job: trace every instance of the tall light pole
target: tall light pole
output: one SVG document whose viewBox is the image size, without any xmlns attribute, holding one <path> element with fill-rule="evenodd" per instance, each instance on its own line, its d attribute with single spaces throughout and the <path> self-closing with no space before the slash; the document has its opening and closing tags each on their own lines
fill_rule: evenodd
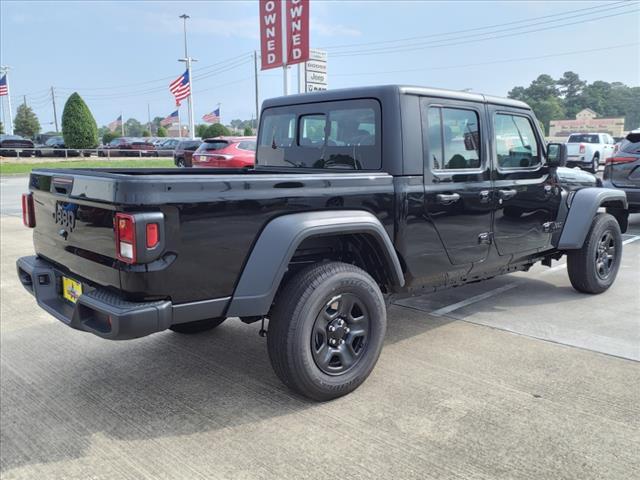
<svg viewBox="0 0 640 480">
<path fill-rule="evenodd" d="M 187 14 L 183 14 L 178 17 L 183 19 L 184 31 L 184 46 L 185 54 L 184 59 L 179 59 L 179 61 L 186 63 L 187 69 L 190 85 L 190 94 L 188 98 L 189 127 L 190 139 L 195 139 L 195 134 L 193 96 L 193 90 L 194 90 L 192 74 L 191 70 L 191 66 L 192 62 L 197 60 L 191 58 L 188 54 L 187 43 L 187 38 L 186 23 L 188 18 L 191 18 Z"/>
</svg>

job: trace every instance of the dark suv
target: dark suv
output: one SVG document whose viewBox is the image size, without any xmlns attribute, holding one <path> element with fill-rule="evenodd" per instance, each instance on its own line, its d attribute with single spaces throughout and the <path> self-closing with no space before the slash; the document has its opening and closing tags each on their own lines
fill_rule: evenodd
<svg viewBox="0 0 640 480">
<path fill-rule="evenodd" d="M 194 152 L 198 149 L 202 142 L 201 140 L 197 139 L 195 140 L 181 140 L 175 148 L 173 155 L 175 165 L 179 167 L 192 167 L 192 157 Z"/>
<path fill-rule="evenodd" d="M 603 177 L 603 185 L 607 187 L 620 189 L 625 191 L 628 200 L 630 212 L 640 212 L 640 130 L 630 133 L 621 143 L 616 153 L 606 161 Z"/>
</svg>

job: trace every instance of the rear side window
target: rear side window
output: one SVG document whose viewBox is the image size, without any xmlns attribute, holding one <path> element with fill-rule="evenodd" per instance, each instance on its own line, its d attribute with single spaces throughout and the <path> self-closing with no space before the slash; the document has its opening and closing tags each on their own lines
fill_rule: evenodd
<svg viewBox="0 0 640 480">
<path fill-rule="evenodd" d="M 325 169 L 378 170 L 381 166 L 380 109 L 377 101 L 370 99 L 361 99 L 305 105 L 297 105 L 272 108 L 263 112 L 258 142 L 257 164 L 261 166 L 272 166 Z"/>
<path fill-rule="evenodd" d="M 243 150 L 251 151 L 255 152 L 256 148 L 256 142 L 254 141 L 242 141 L 238 143 L 238 147 L 236 148 Z"/>
<path fill-rule="evenodd" d="M 568 143 L 586 143 L 599 144 L 599 135 L 579 134 L 573 134 L 568 138 Z"/>
<path fill-rule="evenodd" d="M 628 140 L 623 140 L 623 141 L 620 146 L 620 151 L 628 153 L 639 154 L 640 154 L 640 142 L 631 142 Z"/>
<path fill-rule="evenodd" d="M 474 110 L 440 107 L 428 107 L 427 124 L 422 133 L 426 136 L 425 143 L 429 151 L 432 170 L 478 169 L 481 165 L 479 123 L 478 114 Z"/>
<path fill-rule="evenodd" d="M 498 166 L 500 169 L 517 169 L 538 167 L 541 163 L 541 157 L 539 147 L 533 127 L 529 118 L 517 115 L 505 114 L 500 113 L 495 115 L 494 120 L 495 144 Z"/>
</svg>

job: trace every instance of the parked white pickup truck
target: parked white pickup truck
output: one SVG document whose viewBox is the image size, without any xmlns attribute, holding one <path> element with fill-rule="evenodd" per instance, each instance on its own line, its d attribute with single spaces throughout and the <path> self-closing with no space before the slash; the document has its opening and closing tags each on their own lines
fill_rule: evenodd
<svg viewBox="0 0 640 480">
<path fill-rule="evenodd" d="M 578 133 L 570 135 L 567 144 L 567 166 L 572 167 L 577 166 L 596 174 L 600 163 L 604 163 L 606 159 L 612 156 L 614 152 L 614 140 L 612 136 L 606 133 Z"/>
</svg>

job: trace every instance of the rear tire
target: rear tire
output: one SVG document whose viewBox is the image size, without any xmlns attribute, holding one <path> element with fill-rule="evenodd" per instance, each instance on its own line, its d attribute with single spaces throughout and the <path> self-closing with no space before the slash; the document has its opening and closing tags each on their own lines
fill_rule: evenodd
<svg viewBox="0 0 640 480">
<path fill-rule="evenodd" d="M 216 318 L 200 320 L 186 323 L 176 324 L 169 327 L 169 329 L 177 333 L 186 334 L 193 334 L 211 330 L 217 327 L 227 319 L 223 317 L 224 318 Z"/>
<path fill-rule="evenodd" d="M 289 280 L 278 294 L 270 319 L 267 337 L 268 351 L 273 369 L 282 382 L 294 391 L 315 401 L 327 401 L 350 393 L 365 381 L 375 366 L 381 351 L 386 330 L 386 313 L 384 300 L 378 284 L 365 271 L 355 266 L 338 261 L 311 266 L 300 271 Z"/>
<path fill-rule="evenodd" d="M 179 168 L 185 168 L 185 163 L 184 159 L 180 158 L 176 161 L 176 166 Z"/>
<path fill-rule="evenodd" d="M 599 166 L 599 155 L 597 154 L 595 154 L 592 160 L 592 164 L 590 169 L 588 170 L 592 173 L 595 174 L 598 172 Z"/>
<path fill-rule="evenodd" d="M 567 256 L 567 269 L 572 286 L 579 292 L 594 294 L 598 294 L 607 290 L 614 283 L 621 262 L 622 248 L 622 239 L 619 224 L 611 214 L 598 214 L 594 218 L 589 232 L 581 249 L 570 251 Z"/>
</svg>

